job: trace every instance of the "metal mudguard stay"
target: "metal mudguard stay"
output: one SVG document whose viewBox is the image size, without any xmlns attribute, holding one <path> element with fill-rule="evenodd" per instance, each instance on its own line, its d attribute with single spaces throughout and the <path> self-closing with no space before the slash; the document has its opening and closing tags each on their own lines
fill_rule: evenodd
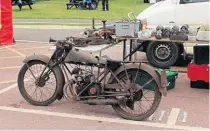
<svg viewBox="0 0 210 131">
<path fill-rule="evenodd" d="M 114 73 L 116 76 L 122 72 L 126 71 L 124 70 L 127 69 L 125 70 L 134 69 L 138 69 L 138 68 L 144 71 L 145 71 L 152 76 L 158 85 L 159 90 L 162 94 L 164 96 L 168 95 L 167 94 L 167 88 L 168 84 L 165 71 L 162 71 L 161 74 L 160 76 L 151 66 L 150 66 L 146 64 L 142 63 L 141 63 L 140 67 L 139 64 L 131 63 L 127 63 L 129 64 L 124 64 L 126 65 L 122 66 L 115 71 Z M 112 76 L 111 76 L 108 82 L 109 83 L 111 83 L 115 78 Z"/>
<path fill-rule="evenodd" d="M 63 96 L 63 88 L 65 84 L 65 78 L 63 73 L 59 65 L 57 65 L 53 67 L 54 72 L 55 70 L 55 76 L 56 74 L 58 78 L 58 81 L 61 81 L 59 82 L 58 83 L 59 92 L 57 97 L 59 97 L 56 99 L 60 100 Z M 51 61 L 50 60 L 50 58 L 48 56 L 39 54 L 35 54 L 33 55 L 32 55 L 28 57 L 23 60 L 23 63 L 28 63 L 35 60 L 41 61 L 46 63 L 46 64 L 50 61 L 49 66 L 52 67 L 54 63 Z"/>
</svg>

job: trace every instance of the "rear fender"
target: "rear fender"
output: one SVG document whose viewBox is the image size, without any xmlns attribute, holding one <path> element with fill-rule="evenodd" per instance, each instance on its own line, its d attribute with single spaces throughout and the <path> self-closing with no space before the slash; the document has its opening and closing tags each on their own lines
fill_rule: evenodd
<svg viewBox="0 0 210 131">
<path fill-rule="evenodd" d="M 166 96 L 167 94 L 167 88 L 168 84 L 165 71 L 162 71 L 160 76 L 151 66 L 150 66 L 146 64 L 142 63 L 141 64 L 140 69 L 147 72 L 149 74 L 153 77 L 157 84 L 160 92 L 161 92 L 163 96 Z M 125 67 L 127 70 L 131 69 L 135 69 L 139 68 L 139 65 L 138 64 L 130 63 L 129 64 L 125 64 Z M 117 77 L 117 75 L 124 71 L 124 66 L 119 67 L 114 73 Z M 112 74 L 108 82 L 109 83 L 110 83 L 115 79 L 113 75 Z"/>
<path fill-rule="evenodd" d="M 57 65 L 53 67 L 53 69 L 55 72 L 55 73 L 59 78 L 58 77 L 59 81 L 58 79 L 59 92 L 57 96 L 57 99 L 60 100 L 63 96 L 63 90 L 65 83 L 65 78 L 63 73 L 59 65 Z M 50 58 L 48 56 L 44 55 L 37 54 L 35 55 L 35 54 L 28 57 L 23 60 L 23 63 L 28 63 L 32 61 L 41 61 L 46 63 L 46 64 L 50 61 L 49 66 L 52 67 L 54 63 L 51 61 L 50 60 Z"/>
</svg>

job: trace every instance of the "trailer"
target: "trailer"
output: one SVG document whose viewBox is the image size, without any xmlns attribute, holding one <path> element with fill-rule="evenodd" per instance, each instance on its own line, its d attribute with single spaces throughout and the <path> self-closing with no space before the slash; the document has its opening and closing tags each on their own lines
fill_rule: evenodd
<svg viewBox="0 0 210 131">
<path fill-rule="evenodd" d="M 187 44 L 192 45 L 203 44 L 209 44 L 209 23 L 205 24 L 203 24 L 197 28 L 192 28 L 187 24 L 184 25 L 180 27 L 176 25 L 175 24 L 172 28 L 170 27 L 163 27 L 162 25 L 158 25 L 155 29 L 147 29 L 145 23 L 147 23 L 146 20 L 138 20 L 133 12 L 129 12 L 131 13 L 128 13 L 128 19 L 126 20 L 119 21 L 115 22 L 115 28 L 116 42 L 120 41 L 124 41 L 123 44 L 125 45 L 127 40 L 128 41 L 129 41 L 131 47 L 130 51 L 133 50 L 133 52 L 130 52 L 129 56 L 129 60 L 131 60 L 130 56 L 137 52 L 137 51 L 141 51 L 146 52 L 146 55 L 149 63 L 155 67 L 162 68 L 162 69 L 167 68 L 179 62 L 179 60 L 184 60 L 187 58 L 187 54 L 183 44 Z M 134 19 L 131 19 L 132 14 Z M 191 55 L 191 58 L 193 58 L 193 55 Z"/>
<path fill-rule="evenodd" d="M 170 40 L 169 38 L 157 39 L 155 37 L 147 38 L 136 38 L 120 37 L 116 37 L 116 40 L 119 41 L 123 41 L 123 57 L 122 59 L 124 60 L 128 59 L 130 61 L 136 61 L 137 59 L 137 52 L 143 47 L 145 43 L 143 42 L 139 44 L 137 44 L 138 39 L 139 40 L 141 41 L 152 42 L 164 42 L 171 45 L 172 43 L 173 45 L 171 46 L 178 45 L 181 43 L 187 42 L 188 43 L 201 44 L 209 44 L 209 41 L 190 40 L 186 41 L 180 40 Z M 146 54 L 147 56 L 148 62 L 155 67 L 165 69 L 163 68 L 167 69 L 175 63 L 178 58 L 173 56 L 170 58 L 173 59 L 173 63 L 171 63 L 171 65 L 160 66 L 156 65 L 156 61 L 150 59 L 155 52 L 151 50 L 150 53 L 152 54 Z M 127 49 L 126 45 L 129 44 L 129 53 L 126 52 Z M 173 51 L 175 52 L 173 53 L 179 53 L 178 49 L 177 49 Z M 159 51 L 160 53 L 162 52 L 160 51 Z M 164 65 L 163 62 L 162 65 Z"/>
<path fill-rule="evenodd" d="M 188 34 L 176 36 L 176 35 L 172 36 L 175 38 L 167 37 L 169 38 L 156 38 L 155 36 L 147 37 L 140 37 L 139 39 L 138 35 L 139 31 L 143 31 L 146 27 L 145 23 L 147 23 L 146 20 L 138 20 L 134 14 L 135 13 L 130 12 L 129 14 L 128 12 L 128 17 L 118 21 L 111 25 L 106 25 L 105 22 L 107 21 L 103 21 L 103 26 L 96 29 L 94 25 L 94 19 L 93 17 L 92 24 L 92 29 L 88 28 L 83 33 L 85 37 L 92 37 L 96 34 L 103 34 L 99 37 L 104 37 L 101 39 L 107 39 L 114 43 L 119 43 L 123 40 L 123 45 L 125 45 L 127 41 L 130 41 L 130 46 L 135 53 L 134 52 L 135 55 L 137 51 L 145 52 L 147 57 L 148 62 L 155 67 L 162 68 L 168 68 L 171 66 L 179 66 L 184 64 L 185 65 L 191 61 L 193 57 L 193 53 L 189 53 L 189 52 L 193 52 L 193 46 L 197 45 L 198 44 L 209 44 L 209 40 L 203 40 L 199 38 L 195 38 L 195 36 L 189 36 L 189 38 L 188 39 Z M 209 28 L 207 23 L 207 25 L 203 24 L 200 28 L 199 30 L 206 30 L 206 32 L 209 32 Z M 184 28 L 188 28 L 186 31 L 188 31 L 189 25 L 184 25 L 179 29 L 182 30 L 183 26 Z M 205 33 L 208 34 L 204 37 L 209 38 L 209 33 Z M 131 19 L 131 15 L 133 15 L 134 19 Z M 196 33 L 197 29 L 193 29 Z M 180 39 L 176 38 L 180 36 Z M 124 56 L 126 56 L 126 53 L 124 53 Z M 127 49 L 123 49 L 124 51 Z M 203 33 L 202 31 L 200 32 Z M 99 33 L 102 32 L 104 33 Z"/>
</svg>

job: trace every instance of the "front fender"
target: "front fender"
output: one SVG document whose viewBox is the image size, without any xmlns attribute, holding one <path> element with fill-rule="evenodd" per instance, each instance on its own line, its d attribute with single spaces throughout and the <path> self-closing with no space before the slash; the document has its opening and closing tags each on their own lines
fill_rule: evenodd
<svg viewBox="0 0 210 131">
<path fill-rule="evenodd" d="M 57 65 L 52 68 L 57 76 L 59 80 L 58 79 L 58 84 L 59 92 L 57 98 L 59 101 L 63 96 L 63 88 L 65 84 L 65 78 L 63 73 L 59 65 Z M 55 63 L 49 60 L 51 59 L 47 56 L 45 55 L 35 54 L 33 55 L 32 55 L 28 57 L 26 57 L 23 61 L 23 63 L 28 63 L 32 61 L 37 61 L 35 60 L 41 61 L 47 64 L 49 61 L 50 61 L 49 65 L 51 68 L 53 65 Z"/>
<path fill-rule="evenodd" d="M 48 56 L 39 54 L 35 54 L 33 55 L 32 55 L 28 57 L 26 57 L 23 61 L 23 63 L 27 63 L 34 60 L 38 60 L 43 61 L 43 62 L 48 63 L 50 59 Z"/>
<path fill-rule="evenodd" d="M 166 96 L 167 94 L 167 86 L 168 84 L 165 71 L 162 71 L 160 76 L 151 66 L 150 66 L 146 64 L 142 63 L 141 64 L 140 69 L 145 71 L 153 77 L 157 84 L 160 92 L 164 95 L 162 96 Z M 122 72 L 126 69 L 128 70 L 129 69 L 135 69 L 139 68 L 139 64 L 131 63 L 127 64 L 125 64 L 125 66 L 126 67 L 122 66 L 115 71 L 114 73 L 116 76 Z M 108 82 L 109 83 L 110 83 L 115 79 L 113 75 L 112 74 Z"/>
</svg>

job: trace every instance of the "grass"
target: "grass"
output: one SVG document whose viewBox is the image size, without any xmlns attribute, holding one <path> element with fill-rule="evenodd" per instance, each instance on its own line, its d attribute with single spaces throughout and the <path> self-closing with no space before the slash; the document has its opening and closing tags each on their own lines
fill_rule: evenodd
<svg viewBox="0 0 210 131">
<path fill-rule="evenodd" d="M 30 10 L 28 6 L 23 6 L 21 13 L 20 11 L 19 13 L 18 8 L 17 6 L 13 6 L 13 18 L 26 19 L 70 19 L 68 18 L 75 19 L 90 19 L 93 17 L 96 19 L 120 19 L 123 17 L 127 17 L 128 12 L 133 12 L 137 15 L 147 7 L 151 5 L 143 3 L 143 0 L 109 0 L 110 11 L 108 11 L 104 12 L 100 11 L 102 7 L 100 2 L 97 10 L 84 10 L 76 9 L 74 6 L 72 9 L 68 10 L 66 8 L 66 4 L 69 0 L 49 0 L 51 1 L 39 2 L 38 2 L 33 5 L 32 6 L 33 10 Z"/>
<path fill-rule="evenodd" d="M 36 26 L 39 25 L 50 25 L 65 26 L 92 26 L 92 24 L 88 24 L 76 23 L 68 23 L 70 24 L 66 23 L 43 23 L 29 22 L 31 23 L 23 22 L 19 22 L 15 23 L 14 21 L 13 25 L 33 25 L 31 26 L 36 25 Z M 103 26 L 100 24 L 95 24 L 95 26 Z"/>
</svg>

